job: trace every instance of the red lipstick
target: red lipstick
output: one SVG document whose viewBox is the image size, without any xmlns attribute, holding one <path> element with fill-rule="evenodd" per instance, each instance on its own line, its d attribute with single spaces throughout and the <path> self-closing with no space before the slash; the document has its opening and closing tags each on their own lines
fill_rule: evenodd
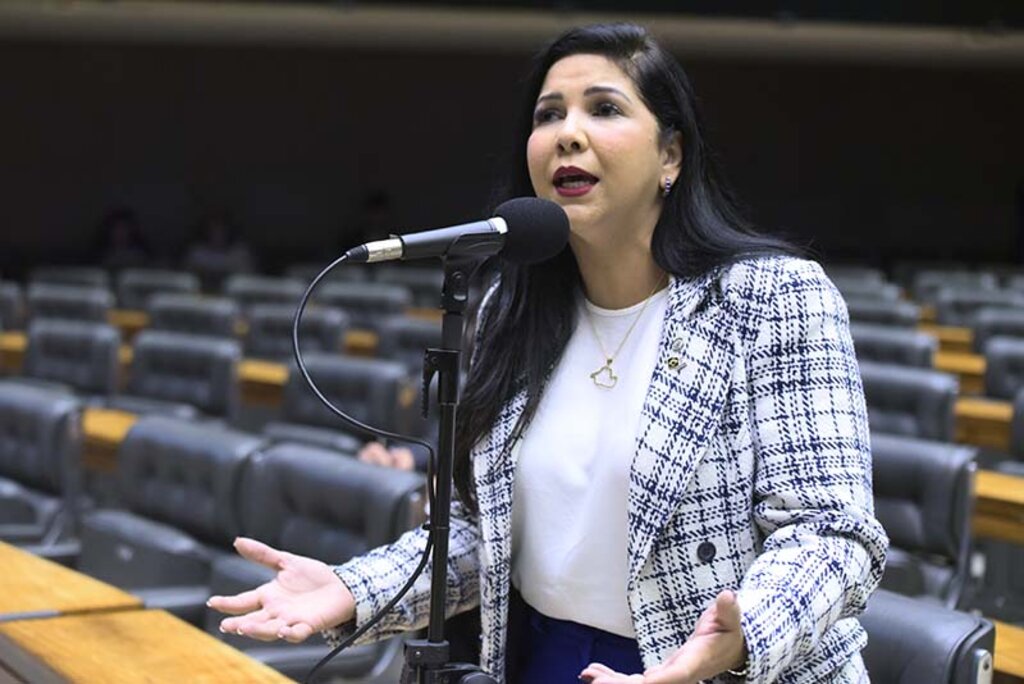
<svg viewBox="0 0 1024 684">
<path fill-rule="evenodd" d="M 563 166 L 556 170 L 552 182 L 558 194 L 565 197 L 576 197 L 584 195 L 590 191 L 599 181 L 597 177 L 584 170 L 574 166 Z"/>
</svg>

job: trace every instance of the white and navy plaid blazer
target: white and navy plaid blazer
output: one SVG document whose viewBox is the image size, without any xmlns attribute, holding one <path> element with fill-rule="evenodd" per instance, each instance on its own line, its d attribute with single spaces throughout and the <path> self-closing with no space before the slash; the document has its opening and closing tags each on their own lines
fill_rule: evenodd
<svg viewBox="0 0 1024 684">
<path fill-rule="evenodd" d="M 722 589 L 737 589 L 749 659 L 748 682 L 867 682 L 860 653 L 867 636 L 855 618 L 882 576 L 887 538 L 873 515 L 869 438 L 863 394 L 843 300 L 816 263 L 785 257 L 751 259 L 692 280 L 673 279 L 654 373 L 645 399 L 629 482 L 628 537 L 628 586 L 608 589 L 626 591 L 645 666 L 661 662 L 684 643 L 701 613 Z M 517 451 L 504 448 L 525 405 L 525 391 L 507 403 L 490 433 L 475 446 L 472 456 L 479 513 L 473 516 L 459 503 L 453 504 L 447 605 L 450 615 L 480 604 L 482 627 L 481 666 L 503 682 L 510 592 L 512 500 Z M 392 598 L 413 570 L 425 545 L 426 532 L 416 529 L 393 543 L 335 569 L 357 600 L 357 624 L 362 624 Z M 369 633 L 367 640 L 425 626 L 428 617 L 429 571 L 398 606 Z"/>
</svg>

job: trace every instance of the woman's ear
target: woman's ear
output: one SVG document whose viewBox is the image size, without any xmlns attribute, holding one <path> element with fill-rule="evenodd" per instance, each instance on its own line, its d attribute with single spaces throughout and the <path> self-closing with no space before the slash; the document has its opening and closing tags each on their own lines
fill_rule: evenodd
<svg viewBox="0 0 1024 684">
<path fill-rule="evenodd" d="M 682 144 L 682 134 L 678 131 L 672 131 L 665 142 L 662 149 L 662 159 L 663 175 L 667 175 L 675 179 L 680 171 L 683 157 Z"/>
</svg>

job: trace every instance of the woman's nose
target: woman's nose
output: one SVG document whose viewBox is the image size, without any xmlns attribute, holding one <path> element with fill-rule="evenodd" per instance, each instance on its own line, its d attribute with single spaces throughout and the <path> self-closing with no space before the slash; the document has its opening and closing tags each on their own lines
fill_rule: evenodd
<svg viewBox="0 0 1024 684">
<path fill-rule="evenodd" d="M 557 140 L 560 152 L 564 153 L 582 151 L 586 146 L 586 136 L 577 121 L 575 116 L 569 114 L 562 122 L 558 134 Z"/>
</svg>

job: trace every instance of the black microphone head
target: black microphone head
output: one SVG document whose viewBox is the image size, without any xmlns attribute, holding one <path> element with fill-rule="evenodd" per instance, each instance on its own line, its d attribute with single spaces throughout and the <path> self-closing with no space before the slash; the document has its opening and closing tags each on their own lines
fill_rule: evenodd
<svg viewBox="0 0 1024 684">
<path fill-rule="evenodd" d="M 569 235 L 569 220 L 563 209 L 556 203 L 548 200 L 532 197 L 523 197 L 506 201 L 497 207 L 494 215 L 505 220 L 508 230 L 500 256 L 510 262 L 527 265 L 544 261 L 559 254 L 567 243 Z"/>
</svg>

